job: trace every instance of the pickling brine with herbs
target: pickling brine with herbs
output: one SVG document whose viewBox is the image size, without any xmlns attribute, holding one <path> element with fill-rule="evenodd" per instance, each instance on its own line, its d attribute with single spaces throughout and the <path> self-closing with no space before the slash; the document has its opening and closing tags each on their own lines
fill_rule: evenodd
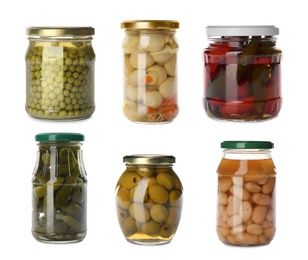
<svg viewBox="0 0 308 260">
<path fill-rule="evenodd" d="M 281 82 L 281 65 L 282 51 L 276 48 L 276 39 L 275 37 L 278 33 L 278 29 L 271 26 L 244 26 L 238 27 L 232 26 L 228 27 L 224 26 L 208 26 L 208 35 L 209 45 L 204 51 L 204 95 L 203 102 L 204 108 L 208 116 L 214 119 L 236 121 L 258 121 L 271 119 L 277 117 L 280 111 L 282 103 Z"/>
</svg>

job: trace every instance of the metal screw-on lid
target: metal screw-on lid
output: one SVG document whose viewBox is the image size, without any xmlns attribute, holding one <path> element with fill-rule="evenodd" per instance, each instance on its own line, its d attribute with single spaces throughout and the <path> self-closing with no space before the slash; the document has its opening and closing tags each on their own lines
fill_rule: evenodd
<svg viewBox="0 0 308 260">
<path fill-rule="evenodd" d="M 166 165 L 175 163 L 175 157 L 173 156 L 168 155 L 150 154 L 137 154 L 133 155 L 123 156 L 123 162 L 129 164 L 152 165 Z"/>
<path fill-rule="evenodd" d="M 93 27 L 28 27 L 26 33 L 27 31 L 27 35 L 32 36 L 43 36 L 47 37 L 64 36 L 85 36 L 94 35 L 95 31 Z"/>
<path fill-rule="evenodd" d="M 270 149 L 274 148 L 274 144 L 272 142 L 266 141 L 225 141 L 221 143 L 221 148 L 238 149 Z"/>
<path fill-rule="evenodd" d="M 132 29 L 138 30 L 143 29 L 158 29 L 156 30 L 164 29 L 168 29 L 170 30 L 179 28 L 179 22 L 174 20 L 129 20 L 121 23 L 121 28 L 133 30 Z"/>
<path fill-rule="evenodd" d="M 41 142 L 77 142 L 84 141 L 84 135 L 80 133 L 40 133 L 35 136 L 35 140 Z"/>
<path fill-rule="evenodd" d="M 273 26 L 208 26 L 207 25 L 206 30 L 208 36 L 272 36 L 279 35 L 279 30 L 277 27 Z"/>
</svg>

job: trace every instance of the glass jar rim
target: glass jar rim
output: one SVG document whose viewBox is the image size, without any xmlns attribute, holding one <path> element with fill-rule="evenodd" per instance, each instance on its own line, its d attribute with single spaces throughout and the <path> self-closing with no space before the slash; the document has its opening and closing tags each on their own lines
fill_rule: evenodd
<svg viewBox="0 0 308 260">
<path fill-rule="evenodd" d="M 243 26 L 231 25 L 230 26 L 226 25 L 218 26 L 215 25 L 211 26 L 207 26 L 206 28 L 206 32 L 208 36 L 272 36 L 279 35 L 279 28 L 276 27 L 271 25 L 247 25 Z"/>
<path fill-rule="evenodd" d="M 274 148 L 274 144 L 272 142 L 268 141 L 223 141 L 221 144 L 221 148 L 234 149 L 270 149 Z"/>
<path fill-rule="evenodd" d="M 128 155 L 123 157 L 123 162 L 128 164 L 153 165 L 159 165 L 163 164 L 163 165 L 176 163 L 175 162 L 175 157 L 170 155 L 152 154 L 136 154 L 132 155 Z"/>
<path fill-rule="evenodd" d="M 39 142 L 77 142 L 84 141 L 84 135 L 80 133 L 42 133 L 35 135 L 35 140 Z"/>
<path fill-rule="evenodd" d="M 134 30 L 148 29 L 163 30 L 169 30 L 178 29 L 179 27 L 179 22 L 175 20 L 128 20 L 121 23 L 121 29 Z"/>
<path fill-rule="evenodd" d="M 26 31 L 27 35 L 32 36 L 50 37 L 71 36 L 85 36 L 94 35 L 96 30 L 92 27 L 28 27 Z"/>
</svg>

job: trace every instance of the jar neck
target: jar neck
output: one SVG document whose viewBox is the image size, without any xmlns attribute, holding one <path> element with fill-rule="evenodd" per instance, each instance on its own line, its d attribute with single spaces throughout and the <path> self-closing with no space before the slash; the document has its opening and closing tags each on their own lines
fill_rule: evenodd
<svg viewBox="0 0 308 260">
<path fill-rule="evenodd" d="M 76 41 L 90 41 L 94 38 L 90 35 L 86 36 L 73 36 L 75 35 L 69 36 L 39 36 L 35 35 L 33 36 L 29 36 L 28 39 L 30 41 L 62 41 L 66 42 L 67 41 L 71 42 Z"/>
<path fill-rule="evenodd" d="M 165 34 L 174 35 L 176 31 L 174 30 L 149 30 L 141 29 L 137 30 L 135 29 L 133 30 L 126 30 L 125 33 L 129 35 L 138 35 L 147 34 L 145 35 L 152 34 Z"/>
<path fill-rule="evenodd" d="M 271 159 L 271 150 L 267 149 L 225 149 L 223 152 L 223 158 L 227 159 L 236 160 L 260 160 Z"/>
</svg>

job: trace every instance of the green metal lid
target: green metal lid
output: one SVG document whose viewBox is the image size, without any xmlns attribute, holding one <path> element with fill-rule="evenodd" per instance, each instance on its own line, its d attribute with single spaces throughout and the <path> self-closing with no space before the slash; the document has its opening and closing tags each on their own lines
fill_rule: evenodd
<svg viewBox="0 0 308 260">
<path fill-rule="evenodd" d="M 80 133 L 40 133 L 35 136 L 35 140 L 41 142 L 71 142 L 78 141 L 76 142 L 83 141 L 84 141 L 84 135 Z"/>
<path fill-rule="evenodd" d="M 223 141 L 221 144 L 221 148 L 238 149 L 269 149 L 274 148 L 274 144 L 272 142 L 266 141 Z"/>
<path fill-rule="evenodd" d="M 134 155 L 124 156 L 123 158 L 123 162 L 129 164 L 136 164 L 147 165 L 151 165 L 155 164 L 156 165 L 158 164 L 163 165 L 175 163 L 175 157 L 173 156 L 168 155 L 150 154 L 136 154 Z"/>
</svg>

